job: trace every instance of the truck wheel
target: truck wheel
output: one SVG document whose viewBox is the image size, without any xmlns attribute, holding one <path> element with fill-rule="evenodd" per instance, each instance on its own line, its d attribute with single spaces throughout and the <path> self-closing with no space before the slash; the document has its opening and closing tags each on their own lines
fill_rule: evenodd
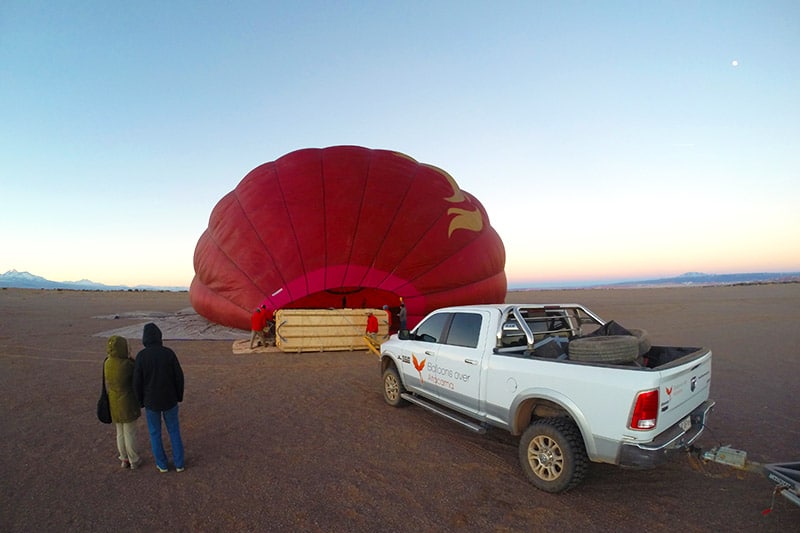
<svg viewBox="0 0 800 533">
<path fill-rule="evenodd" d="M 406 391 L 400 379 L 397 371 L 394 366 L 390 366 L 383 372 L 383 392 L 385 401 L 390 405 L 394 407 L 400 407 L 410 404 L 400 396 L 405 393 Z"/>
<path fill-rule="evenodd" d="M 569 358 L 575 361 L 613 363 L 631 363 L 639 356 L 639 340 L 636 336 L 624 335 L 612 335 L 610 336 L 586 337 L 575 339 L 569 342 L 568 347 Z"/>
<path fill-rule="evenodd" d="M 568 491 L 582 482 L 588 470 L 588 459 L 580 432 L 574 422 L 564 417 L 543 418 L 531 424 L 521 437 L 519 447 L 519 457 L 522 468 L 530 482 L 539 489 L 551 493 L 558 493 Z"/>
</svg>

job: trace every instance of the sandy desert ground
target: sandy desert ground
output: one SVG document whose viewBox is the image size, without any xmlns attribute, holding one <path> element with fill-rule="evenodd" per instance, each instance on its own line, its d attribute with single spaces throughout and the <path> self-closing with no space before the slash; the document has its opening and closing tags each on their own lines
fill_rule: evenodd
<svg viewBox="0 0 800 533">
<path fill-rule="evenodd" d="M 637 471 L 593 464 L 586 482 L 565 495 L 548 495 L 527 484 L 517 462 L 516 439 L 497 430 L 479 436 L 415 407 L 394 410 L 383 402 L 377 357 L 367 352 L 231 355 L 231 340 L 177 340 L 165 342 L 177 352 L 186 374 L 186 395 L 180 411 L 188 470 L 159 475 L 153 464 L 144 419 L 139 419 L 139 443 L 146 463 L 136 472 L 119 468 L 112 429 L 94 418 L 106 339 L 96 333 L 144 323 L 140 315 L 169 317 L 189 307 L 188 293 L 39 291 L 0 289 L 0 428 L 0 530 L 5 531 L 501 531 L 797 531 L 800 527 L 800 508 L 778 495 L 771 514 L 761 514 L 771 504 L 773 484 L 762 475 L 680 457 L 657 470 Z M 722 287 L 511 292 L 508 301 L 584 303 L 607 320 L 648 330 L 655 343 L 709 346 L 714 350 L 712 397 L 718 402 L 701 445 L 729 444 L 745 451 L 757 463 L 800 461 L 800 284 Z M 130 338 L 134 352 L 142 347 L 139 338 Z"/>
</svg>

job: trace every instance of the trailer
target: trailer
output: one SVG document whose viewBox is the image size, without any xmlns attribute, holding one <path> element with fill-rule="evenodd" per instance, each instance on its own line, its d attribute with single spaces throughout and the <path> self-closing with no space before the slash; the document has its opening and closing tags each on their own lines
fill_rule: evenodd
<svg viewBox="0 0 800 533">
<path fill-rule="evenodd" d="M 755 462 L 747 461 L 747 452 L 726 446 L 719 446 L 701 453 L 702 459 L 708 461 L 726 465 L 742 470 L 760 473 L 776 484 L 773 493 L 772 503 L 768 509 L 764 510 L 762 514 L 768 514 L 772 510 L 775 495 L 780 494 L 796 505 L 800 506 L 800 461 L 780 463 L 774 463 L 763 465 Z"/>
<path fill-rule="evenodd" d="M 796 505 L 800 506 L 800 462 L 791 462 L 787 463 L 775 463 L 764 465 L 764 471 L 768 479 L 776 483 L 775 492 L 778 492 Z"/>
</svg>

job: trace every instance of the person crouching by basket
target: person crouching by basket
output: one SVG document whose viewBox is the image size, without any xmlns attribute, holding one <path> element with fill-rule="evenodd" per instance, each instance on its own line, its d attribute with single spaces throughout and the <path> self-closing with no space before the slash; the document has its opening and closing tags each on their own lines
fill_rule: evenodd
<svg viewBox="0 0 800 533">
<path fill-rule="evenodd" d="M 270 346 L 274 346 L 276 341 L 275 337 L 274 326 L 275 314 L 272 310 L 267 308 L 265 304 L 262 304 L 260 308 L 261 310 L 261 326 L 260 335 L 263 345 L 267 347 Z"/>
<path fill-rule="evenodd" d="M 137 452 L 136 421 L 141 416 L 141 411 L 133 389 L 134 360 L 129 356 L 129 348 L 126 338 L 114 335 L 107 340 L 107 357 L 104 363 L 104 373 L 112 422 L 116 430 L 116 439 L 119 459 L 123 468 L 136 469 L 142 462 Z"/>
</svg>

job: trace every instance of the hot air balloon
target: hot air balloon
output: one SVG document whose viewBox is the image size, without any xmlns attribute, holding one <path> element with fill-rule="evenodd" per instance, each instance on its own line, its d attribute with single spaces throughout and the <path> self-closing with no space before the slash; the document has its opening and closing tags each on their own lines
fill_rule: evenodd
<svg viewBox="0 0 800 533">
<path fill-rule="evenodd" d="M 409 329 L 430 311 L 448 305 L 503 302 L 506 296 L 505 253 L 501 239 L 490 225 L 486 210 L 476 198 L 461 189 L 447 172 L 398 152 L 351 146 L 298 150 L 254 169 L 212 209 L 208 226 L 197 243 L 194 256 L 195 275 L 190 288 L 190 301 L 195 310 L 209 321 L 249 331 L 252 311 L 263 303 L 270 309 L 305 308 L 396 308 L 404 301 Z"/>
</svg>

